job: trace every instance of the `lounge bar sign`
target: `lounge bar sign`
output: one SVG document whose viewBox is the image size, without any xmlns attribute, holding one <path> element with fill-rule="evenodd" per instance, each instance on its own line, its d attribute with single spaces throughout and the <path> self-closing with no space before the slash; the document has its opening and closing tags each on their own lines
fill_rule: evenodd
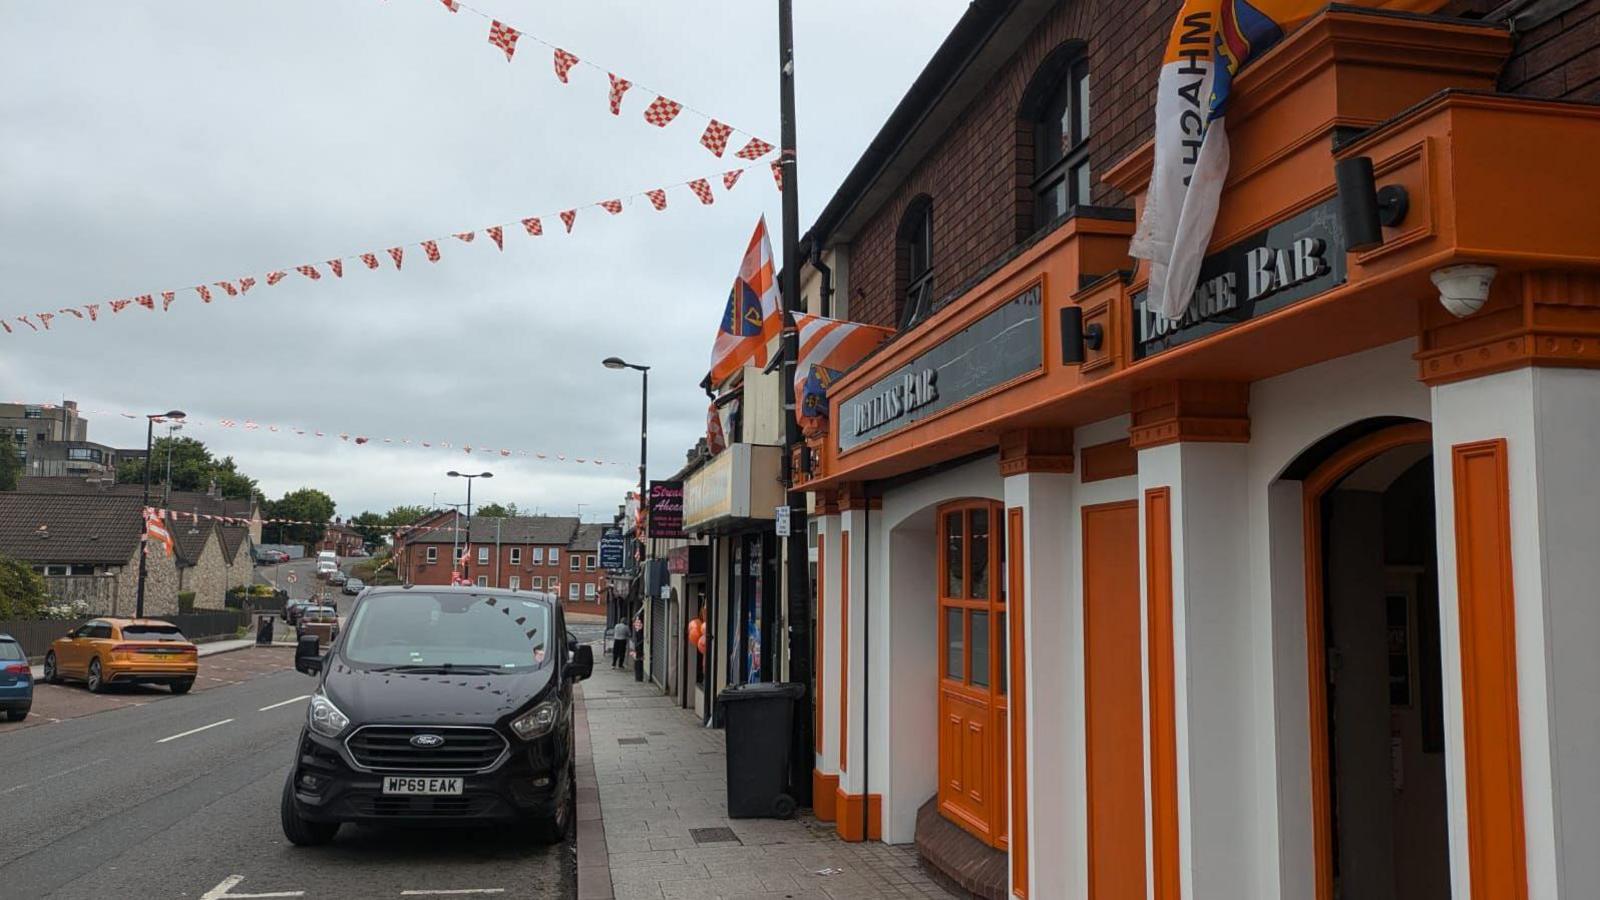
<svg viewBox="0 0 1600 900">
<path fill-rule="evenodd" d="M 842 400 L 836 433 L 839 450 L 846 451 L 944 410 L 956 407 L 992 388 L 1043 367 L 1041 284 L 1036 284 L 870 386 Z"/>
<path fill-rule="evenodd" d="M 1133 354 L 1137 360 L 1210 335 L 1323 292 L 1346 281 L 1346 243 L 1335 197 L 1203 259 L 1197 287 L 1186 312 L 1177 319 L 1166 318 L 1147 306 L 1147 291 L 1133 296 L 1134 331 Z"/>
<path fill-rule="evenodd" d="M 681 538 L 685 536 L 683 529 L 684 486 L 682 481 L 651 481 L 649 485 L 649 498 L 648 537 L 653 538 Z"/>
</svg>

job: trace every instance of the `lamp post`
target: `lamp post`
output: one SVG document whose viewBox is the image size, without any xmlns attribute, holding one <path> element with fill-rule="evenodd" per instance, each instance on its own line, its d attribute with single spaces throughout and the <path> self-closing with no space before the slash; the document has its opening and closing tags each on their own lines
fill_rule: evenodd
<svg viewBox="0 0 1600 900">
<path fill-rule="evenodd" d="M 639 482 L 638 501 L 647 518 L 647 442 L 648 420 L 648 378 L 649 366 L 629 363 L 618 357 L 607 357 L 602 363 L 606 368 L 615 370 L 630 369 L 640 372 L 642 377 L 641 388 L 641 408 Z M 642 653 L 636 654 L 635 671 L 636 681 L 643 681 Z M 636 534 L 636 538 L 642 548 L 645 538 L 644 534 Z M 628 610 L 624 608 L 622 619 L 626 620 Z M 640 577 L 644 574 L 641 568 Z"/>
<path fill-rule="evenodd" d="M 451 470 L 446 474 L 450 477 L 454 478 L 458 477 L 467 479 L 467 494 L 466 507 L 467 533 L 466 537 L 468 552 L 470 552 L 470 529 L 472 514 L 472 492 L 473 480 L 479 478 L 492 478 L 493 474 L 487 471 L 473 474 L 469 474 Z M 452 560 L 457 566 L 461 565 L 460 560 Z M 465 552 L 462 557 L 465 558 Z"/>
<path fill-rule="evenodd" d="M 150 501 L 151 469 L 153 449 L 153 425 L 157 420 L 182 419 L 186 414 L 181 411 L 173 410 L 165 413 L 147 415 L 147 438 L 143 492 L 143 501 L 140 514 L 142 527 L 147 527 L 143 517 Z M 142 539 L 140 544 L 139 567 L 136 594 L 136 604 L 135 615 L 139 618 L 143 618 L 147 573 L 147 539 Z"/>
</svg>

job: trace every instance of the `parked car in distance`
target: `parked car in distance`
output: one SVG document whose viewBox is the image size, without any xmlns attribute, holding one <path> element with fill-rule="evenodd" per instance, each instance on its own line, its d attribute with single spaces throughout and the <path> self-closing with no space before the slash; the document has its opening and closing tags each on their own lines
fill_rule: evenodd
<svg viewBox="0 0 1600 900">
<path fill-rule="evenodd" d="M 257 549 L 255 552 L 256 565 L 271 565 L 284 563 L 290 560 L 289 556 L 285 551 L 274 549 Z"/>
<path fill-rule="evenodd" d="M 0 709 L 9 721 L 21 721 L 28 715 L 33 701 L 33 679 L 26 655 L 20 644 L 8 634 L 0 633 Z"/>
<path fill-rule="evenodd" d="M 44 681 L 53 684 L 69 679 L 82 680 L 91 692 L 99 693 L 109 684 L 165 684 L 175 694 L 185 694 L 192 688 L 198 669 L 198 650 L 175 625 L 156 619 L 99 618 L 86 623 L 53 642 L 44 660 Z"/>
<path fill-rule="evenodd" d="M 316 564 L 316 568 L 315 573 L 317 577 L 324 579 L 330 578 L 331 574 L 339 571 L 337 563 L 331 560 L 319 559 Z"/>
<path fill-rule="evenodd" d="M 318 636 L 320 642 L 325 645 L 338 638 L 339 633 L 338 614 L 332 605 L 312 605 L 306 607 L 297 622 L 297 635 L 314 634 Z"/>
<path fill-rule="evenodd" d="M 592 675 L 593 649 L 568 639 L 561 606 L 540 594 L 466 587 L 430 588 L 375 587 L 358 599 L 340 640 L 325 652 L 313 634 L 297 641 L 295 668 L 318 679 L 281 796 L 280 817 L 284 837 L 299 847 L 331 842 L 343 823 L 443 825 L 521 824 L 537 840 L 551 844 L 564 838 L 571 817 L 574 776 L 573 683 Z"/>
<path fill-rule="evenodd" d="M 284 614 L 284 621 L 291 626 L 296 624 L 299 618 L 305 609 L 312 604 L 307 601 L 293 601 L 286 606 Z"/>
<path fill-rule="evenodd" d="M 343 585 L 348 578 L 347 574 L 339 570 L 335 570 L 328 575 L 328 580 L 330 584 L 339 585 Z"/>
<path fill-rule="evenodd" d="M 349 595 L 357 595 L 365 588 L 365 584 L 363 580 L 353 577 L 349 577 L 343 582 L 342 593 Z"/>
</svg>

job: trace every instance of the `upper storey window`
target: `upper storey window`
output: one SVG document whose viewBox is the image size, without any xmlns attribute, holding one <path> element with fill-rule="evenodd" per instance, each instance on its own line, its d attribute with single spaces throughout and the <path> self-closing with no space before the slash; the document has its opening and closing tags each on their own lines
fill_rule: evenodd
<svg viewBox="0 0 1600 900">
<path fill-rule="evenodd" d="M 1055 221 L 1075 206 L 1088 204 L 1092 195 L 1089 158 L 1090 111 L 1088 61 L 1080 46 L 1069 46 L 1056 51 L 1043 65 L 1028 92 L 1029 107 L 1023 110 L 1025 116 L 1032 119 L 1034 135 L 1033 226 L 1037 231 Z"/>
<path fill-rule="evenodd" d="M 932 241 L 932 204 L 930 198 L 922 197 L 912 203 L 902 220 L 899 237 L 900 284 L 904 284 L 898 325 L 903 330 L 911 328 L 929 316 L 933 312 L 934 291 Z"/>
</svg>

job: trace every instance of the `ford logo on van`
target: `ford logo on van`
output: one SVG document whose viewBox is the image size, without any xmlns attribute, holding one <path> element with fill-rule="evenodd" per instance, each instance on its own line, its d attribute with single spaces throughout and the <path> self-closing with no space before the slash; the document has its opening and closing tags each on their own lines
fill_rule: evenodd
<svg viewBox="0 0 1600 900">
<path fill-rule="evenodd" d="M 445 743 L 445 739 L 439 735 L 430 733 L 416 734 L 410 739 L 409 743 L 414 746 L 419 748 L 428 749 L 439 747 Z"/>
</svg>

